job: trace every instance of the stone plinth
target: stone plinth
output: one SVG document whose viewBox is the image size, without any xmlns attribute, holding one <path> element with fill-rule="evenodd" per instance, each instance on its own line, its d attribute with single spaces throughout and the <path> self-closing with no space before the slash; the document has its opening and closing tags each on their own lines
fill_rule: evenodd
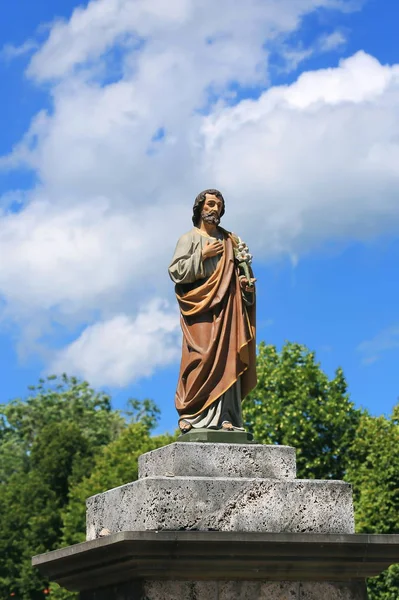
<svg viewBox="0 0 399 600">
<path fill-rule="evenodd" d="M 294 448 L 253 444 L 247 445 L 199 443 L 175 443 L 143 455 L 139 460 L 139 480 L 89 498 L 87 502 L 87 540 L 94 539 L 105 529 L 113 533 L 121 531 L 177 530 L 268 532 L 354 533 L 354 523 L 351 486 L 341 481 L 294 480 L 296 470 Z"/>
<path fill-rule="evenodd" d="M 258 444 L 244 445 L 239 445 L 227 443 L 207 443 L 205 447 L 203 443 L 181 443 L 177 442 L 139 456 L 139 479 L 150 477 L 165 476 L 188 477 L 228 477 L 292 479 L 296 478 L 296 460 L 294 448 L 286 446 L 271 446 Z M 218 435 L 230 435 L 226 432 Z"/>
<path fill-rule="evenodd" d="M 351 486 L 341 481 L 297 480 L 294 449 L 285 447 L 230 443 L 234 434 L 228 434 L 225 443 L 214 444 L 209 436 L 206 443 L 178 442 L 143 455 L 139 461 L 139 480 L 87 499 L 87 542 L 35 558 L 33 563 L 48 578 L 73 591 L 79 591 L 81 600 L 366 600 L 365 578 L 377 574 L 399 559 L 399 536 L 355 536 Z"/>
<path fill-rule="evenodd" d="M 275 532 L 352 533 L 354 529 L 351 488 L 347 484 L 336 481 L 256 479 L 246 478 L 225 478 L 155 477 L 138 481 L 90 498 L 87 503 L 87 539 L 95 539 L 104 528 L 112 532 L 124 531 L 165 530 L 198 530 Z"/>
</svg>

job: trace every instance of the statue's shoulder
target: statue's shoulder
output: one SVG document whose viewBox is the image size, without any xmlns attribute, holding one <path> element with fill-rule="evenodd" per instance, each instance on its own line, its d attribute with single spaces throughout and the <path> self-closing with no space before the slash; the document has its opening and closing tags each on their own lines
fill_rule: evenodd
<svg viewBox="0 0 399 600">
<path fill-rule="evenodd" d="M 180 236 L 179 241 L 180 242 L 186 242 L 191 241 L 200 235 L 194 226 L 193 228 L 182 235 Z"/>
<path fill-rule="evenodd" d="M 240 241 L 240 240 L 239 236 L 232 232 L 220 227 L 225 236 L 231 239 L 234 245 L 237 245 Z"/>
<path fill-rule="evenodd" d="M 198 239 L 199 235 L 195 228 L 194 228 L 180 236 L 177 242 L 176 249 L 179 251 L 184 252 L 192 247 L 193 243 L 195 243 Z"/>
</svg>

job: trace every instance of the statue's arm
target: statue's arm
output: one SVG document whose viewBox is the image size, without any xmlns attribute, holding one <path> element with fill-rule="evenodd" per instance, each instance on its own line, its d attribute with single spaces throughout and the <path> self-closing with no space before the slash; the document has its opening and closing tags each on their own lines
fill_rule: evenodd
<svg viewBox="0 0 399 600">
<path fill-rule="evenodd" d="M 256 291 L 255 284 L 253 288 L 251 291 L 245 291 L 245 290 L 241 288 L 241 292 L 243 300 L 245 305 L 250 306 L 252 306 L 255 302 Z M 251 266 L 249 266 L 250 277 L 253 278 L 254 274 Z"/>
<path fill-rule="evenodd" d="M 245 305 L 250 306 L 254 304 L 256 291 L 255 292 L 255 285 L 252 290 L 246 291 L 241 287 L 241 294 Z M 241 240 L 235 233 L 231 232 L 229 234 L 231 238 L 233 243 L 233 247 L 237 247 Z M 250 277 L 251 278 L 255 277 L 251 266 L 252 265 L 248 265 L 248 269 Z M 240 281 L 245 275 L 240 271 L 239 272 L 237 266 L 237 271 Z"/>
<path fill-rule="evenodd" d="M 179 240 L 171 263 L 169 267 L 169 274 L 172 280 L 176 284 L 186 284 L 194 282 L 205 277 L 204 265 L 203 264 L 201 244 L 190 233 L 182 236 Z"/>
</svg>

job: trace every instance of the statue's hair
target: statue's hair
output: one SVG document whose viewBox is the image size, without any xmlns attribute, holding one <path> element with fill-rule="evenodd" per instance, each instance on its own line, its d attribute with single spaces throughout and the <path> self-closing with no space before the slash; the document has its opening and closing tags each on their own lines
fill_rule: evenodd
<svg viewBox="0 0 399 600">
<path fill-rule="evenodd" d="M 225 202 L 223 196 L 219 190 L 215 189 L 208 189 L 203 191 L 196 197 L 193 208 L 193 213 L 192 220 L 195 227 L 199 224 L 201 216 L 202 208 L 205 201 L 206 194 L 214 195 L 222 201 L 222 209 L 220 215 L 221 218 L 225 212 Z"/>
</svg>

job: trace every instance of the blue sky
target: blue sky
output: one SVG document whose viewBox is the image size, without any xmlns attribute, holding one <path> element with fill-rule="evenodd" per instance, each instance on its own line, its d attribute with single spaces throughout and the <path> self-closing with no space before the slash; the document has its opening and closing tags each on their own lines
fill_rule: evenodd
<svg viewBox="0 0 399 600">
<path fill-rule="evenodd" d="M 245 14 L 221 20 L 226 0 L 217 9 L 209 1 L 173 0 L 167 14 L 155 0 L 117 5 L 110 0 L 96 0 L 91 3 L 16 0 L 3 6 L 0 24 L 1 127 L 0 148 L 0 295 L 1 317 L 0 342 L 2 402 L 21 395 L 45 372 L 66 370 L 112 392 L 115 407 L 123 407 L 128 397 L 153 398 L 162 409 L 161 431 L 176 426 L 173 399 L 178 369 L 179 340 L 178 317 L 166 269 L 178 235 L 190 228 L 191 204 L 201 187 L 218 186 L 226 196 L 224 226 L 240 233 L 253 250 L 258 281 L 258 339 L 281 346 L 286 340 L 307 344 L 330 375 L 342 365 L 353 401 L 374 414 L 390 413 L 398 397 L 399 326 L 398 307 L 399 216 L 398 83 L 399 46 L 397 40 L 398 5 L 392 0 L 335 3 L 328 0 L 284 0 L 277 6 L 267 0 L 249 0 Z"/>
</svg>

